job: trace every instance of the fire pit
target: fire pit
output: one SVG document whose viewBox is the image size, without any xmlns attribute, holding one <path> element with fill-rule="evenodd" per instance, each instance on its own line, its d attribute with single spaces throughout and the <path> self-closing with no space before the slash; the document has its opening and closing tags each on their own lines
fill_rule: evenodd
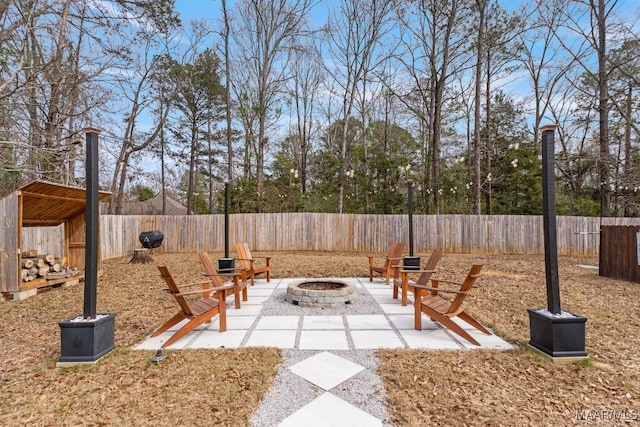
<svg viewBox="0 0 640 427">
<path fill-rule="evenodd" d="M 357 294 L 354 287 L 344 282 L 336 280 L 320 279 L 311 280 L 307 279 L 289 285 L 287 290 L 286 301 L 300 306 L 322 308 L 337 308 L 350 303 L 354 300 Z"/>
</svg>

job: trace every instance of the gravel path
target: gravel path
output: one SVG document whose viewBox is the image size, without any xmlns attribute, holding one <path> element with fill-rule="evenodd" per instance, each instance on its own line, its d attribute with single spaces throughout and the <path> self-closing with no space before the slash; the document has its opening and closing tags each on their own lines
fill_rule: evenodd
<svg viewBox="0 0 640 427">
<path fill-rule="evenodd" d="M 325 350 L 300 350 L 282 349 L 282 355 L 284 359 L 272 386 L 265 396 L 261 405 L 251 418 L 250 425 L 256 427 L 273 427 L 295 412 L 323 394 L 325 390 L 315 385 L 292 372 L 289 368 L 299 362 Z M 333 395 L 342 399 L 381 420 L 384 426 L 390 426 L 386 422 L 388 415 L 385 408 L 385 394 L 383 382 L 377 374 L 378 360 L 374 350 L 329 350 L 330 353 L 363 366 L 364 370 L 330 390 Z M 285 302 L 286 287 L 281 284 L 273 293 L 269 300 L 264 303 L 261 315 L 340 315 L 347 314 L 344 307 L 323 309 L 298 306 Z M 357 299 L 347 306 L 348 314 L 383 314 L 382 309 L 365 288 L 359 286 Z M 353 349 L 353 342 L 349 345 Z"/>
</svg>

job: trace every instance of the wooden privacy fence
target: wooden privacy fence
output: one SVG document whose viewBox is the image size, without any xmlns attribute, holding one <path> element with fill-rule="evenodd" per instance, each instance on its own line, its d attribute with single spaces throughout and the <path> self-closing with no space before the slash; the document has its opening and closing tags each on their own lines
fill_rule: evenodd
<svg viewBox="0 0 640 427">
<path fill-rule="evenodd" d="M 601 235 L 602 243 L 599 257 L 600 275 L 607 277 L 640 283 L 640 226 L 604 226 Z"/>
<path fill-rule="evenodd" d="M 389 244 L 394 241 L 408 242 L 408 215 L 377 215 L 310 213 L 267 213 L 263 214 L 233 214 L 229 216 L 229 244 L 232 249 L 234 242 L 247 242 L 254 251 L 313 251 L 385 253 Z M 426 253 L 439 246 L 445 253 L 536 254 L 544 253 L 542 216 L 464 215 L 414 215 L 414 249 L 416 253 Z M 134 249 L 142 247 L 137 238 L 142 231 L 159 230 L 165 234 L 161 249 L 167 252 L 224 251 L 224 215 L 158 216 L 125 216 L 103 215 L 100 219 L 102 252 L 104 259 L 132 254 Z M 600 217 L 557 217 L 558 253 L 562 255 L 598 255 Z M 604 225 L 640 225 L 640 218 L 603 218 Z"/>
</svg>

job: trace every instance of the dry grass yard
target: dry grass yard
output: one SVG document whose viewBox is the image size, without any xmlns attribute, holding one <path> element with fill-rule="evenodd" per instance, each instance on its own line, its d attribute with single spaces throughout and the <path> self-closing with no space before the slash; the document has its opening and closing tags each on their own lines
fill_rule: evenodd
<svg viewBox="0 0 640 427">
<path fill-rule="evenodd" d="M 563 309 L 587 316 L 586 337 L 591 363 L 555 365 L 527 348 L 529 329 L 527 309 L 546 306 L 544 256 L 521 256 L 445 255 L 440 264 L 440 275 L 462 279 L 472 262 L 482 261 L 485 265 L 479 288 L 465 304 L 469 311 L 505 339 L 518 345 L 520 349 L 504 352 L 483 350 L 458 351 L 380 350 L 380 375 L 384 380 L 391 424 L 398 426 L 437 425 L 562 425 L 625 424 L 610 418 L 638 419 L 640 408 L 640 285 L 599 277 L 596 270 L 580 268 L 579 264 L 597 265 L 596 258 L 560 257 L 560 277 Z M 129 257 L 106 260 L 98 288 L 98 311 L 116 311 L 116 349 L 96 365 L 61 369 L 54 368 L 60 352 L 60 334 L 57 322 L 82 313 L 84 287 L 52 288 L 22 302 L 0 302 L 0 425 L 7 426 L 190 426 L 245 425 L 268 388 L 281 361 L 278 349 L 262 348 L 173 351 L 162 365 L 150 362 L 154 352 L 129 350 L 176 312 L 176 305 L 161 290 L 156 264 L 166 263 L 180 279 L 200 279 L 200 268 L 196 254 L 165 254 L 154 254 L 155 264 L 128 264 Z M 256 253 L 273 256 L 273 277 L 366 276 L 367 262 L 365 254 L 305 253 Z"/>
</svg>

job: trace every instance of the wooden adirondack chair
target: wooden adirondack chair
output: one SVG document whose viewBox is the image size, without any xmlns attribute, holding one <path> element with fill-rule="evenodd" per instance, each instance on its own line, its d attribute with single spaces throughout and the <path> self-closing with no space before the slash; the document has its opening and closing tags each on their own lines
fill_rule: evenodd
<svg viewBox="0 0 640 427">
<path fill-rule="evenodd" d="M 370 282 L 373 281 L 373 272 L 377 273 L 385 277 L 387 286 L 390 282 L 390 279 L 393 274 L 393 265 L 398 264 L 400 261 L 405 244 L 400 242 L 395 242 L 390 245 L 383 265 L 375 265 L 375 260 L 376 256 L 368 256 L 369 268 L 369 276 Z"/>
<path fill-rule="evenodd" d="M 242 279 L 242 271 L 237 269 L 227 270 L 217 270 L 214 263 L 206 251 L 201 251 L 198 255 L 205 272 L 205 276 L 212 282 L 215 287 L 225 286 L 221 277 L 231 276 L 233 288 L 225 291 L 225 300 L 230 294 L 234 294 L 234 305 L 236 309 L 240 309 L 241 304 L 240 299 L 240 292 L 242 292 L 242 301 L 248 301 L 247 285 L 247 281 Z"/>
<path fill-rule="evenodd" d="M 253 257 L 247 243 L 235 243 L 235 250 L 238 256 L 236 259 L 240 262 L 240 267 L 243 272 L 243 280 L 250 276 L 252 287 L 255 283 L 255 276 L 264 273 L 266 273 L 267 282 L 270 282 L 270 277 L 271 257 Z M 257 259 L 265 259 L 265 265 L 260 266 L 256 266 L 255 261 Z"/>
<path fill-rule="evenodd" d="M 401 289 L 401 304 L 406 307 L 408 300 L 408 292 L 415 293 L 415 284 L 418 284 L 422 286 L 427 286 L 431 277 L 436 271 L 437 264 L 438 264 L 442 257 L 442 251 L 439 249 L 435 249 L 432 253 L 424 266 L 422 270 L 403 270 L 401 265 L 394 266 L 393 293 L 393 298 L 398 299 L 398 290 Z M 420 275 L 416 281 L 411 281 L 408 275 L 412 273 L 420 273 Z"/>
<path fill-rule="evenodd" d="M 226 332 L 226 305 L 224 301 L 224 292 L 228 289 L 232 289 L 233 285 L 217 287 L 211 287 L 211 281 L 207 281 L 178 285 L 166 266 L 160 264 L 158 268 L 168 287 L 166 291 L 174 296 L 181 310 L 166 322 L 150 336 L 155 337 L 168 330 L 185 319 L 190 320 L 171 336 L 161 347 L 163 348 L 169 346 L 203 323 L 209 323 L 215 315 L 220 315 L 220 332 Z M 201 289 L 186 290 L 200 285 Z M 195 295 L 200 297 L 191 300 Z"/>
<path fill-rule="evenodd" d="M 483 265 L 479 264 L 474 264 L 471 268 L 465 280 L 461 283 L 454 282 L 438 279 L 431 279 L 431 286 L 426 286 L 414 284 L 415 292 L 415 330 L 422 330 L 422 324 L 421 313 L 425 313 L 433 320 L 441 324 L 470 342 L 476 345 L 481 345 L 473 337 L 452 319 L 458 317 L 485 334 L 492 335 L 487 329 L 471 316 L 462 309 L 462 305 L 465 298 L 472 292 L 475 283 L 480 274 Z M 447 283 L 460 286 L 458 290 L 446 290 L 439 287 L 439 283 Z M 452 301 L 445 299 L 438 295 L 441 291 L 456 294 Z"/>
</svg>

